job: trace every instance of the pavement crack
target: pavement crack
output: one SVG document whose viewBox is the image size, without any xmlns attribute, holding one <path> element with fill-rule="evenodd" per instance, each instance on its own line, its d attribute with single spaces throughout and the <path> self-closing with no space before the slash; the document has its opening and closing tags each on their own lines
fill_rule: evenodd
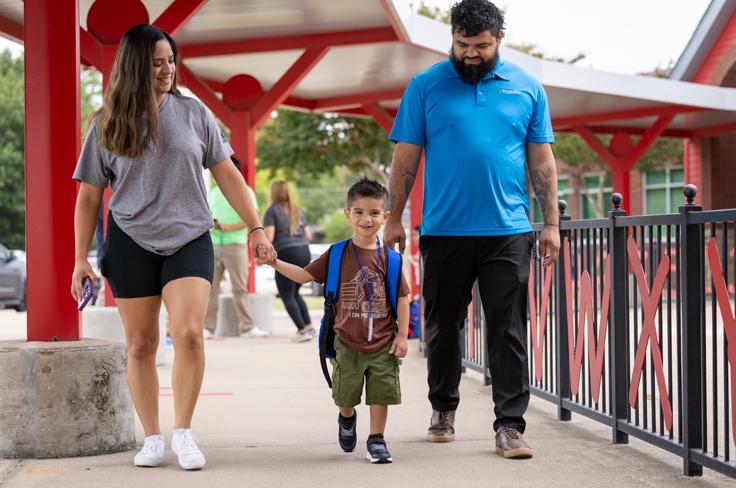
<svg viewBox="0 0 736 488">
<path fill-rule="evenodd" d="M 10 466 L 0 473 L 0 487 L 7 486 L 7 483 L 16 477 L 22 470 L 24 466 L 24 460 L 20 459 L 13 462 Z"/>
</svg>

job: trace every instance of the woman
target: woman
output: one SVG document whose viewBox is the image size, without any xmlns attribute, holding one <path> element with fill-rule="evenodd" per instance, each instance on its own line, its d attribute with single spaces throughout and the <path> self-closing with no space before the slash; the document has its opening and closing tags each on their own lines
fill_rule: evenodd
<svg viewBox="0 0 736 488">
<path fill-rule="evenodd" d="M 289 263 L 304 267 L 311 261 L 309 246 L 312 236 L 305 217 L 301 211 L 294 203 L 289 186 L 286 181 L 275 181 L 270 188 L 270 205 L 264 215 L 264 223 L 266 236 L 272 241 L 280 259 Z M 276 271 L 275 278 L 278 291 L 288 313 L 298 329 L 294 339 L 297 343 L 307 341 L 317 335 L 317 331 L 310 325 L 311 321 L 306 304 L 298 292 L 302 285 L 293 281 Z"/>
<path fill-rule="evenodd" d="M 73 178 L 81 183 L 75 210 L 75 262 L 71 290 L 75 299 L 79 296 L 83 278 L 97 279 L 86 258 L 105 186 L 112 185 L 105 254 L 100 267 L 110 286 L 124 324 L 128 357 L 128 380 L 132 399 L 145 434 L 143 447 L 134 458 L 135 466 L 158 466 L 164 457 L 164 441 L 158 419 L 159 385 L 155 361 L 158 344 L 159 311 L 162 300 L 168 310 L 172 342 L 176 353 L 172 373 L 175 422 L 171 445 L 183 469 L 200 469 L 206 462 L 191 432 L 191 421 L 203 379 L 204 367 L 203 324 L 213 273 L 213 246 L 208 232 L 212 225 L 201 169 L 209 169 L 233 208 L 252 228 L 254 250 L 261 246 L 260 258 L 272 258 L 276 255 L 260 224 L 243 179 L 228 157 L 233 153 L 210 112 L 197 100 L 182 96 L 177 88 L 177 49 L 172 37 L 154 26 L 143 24 L 128 30 L 119 44 L 102 108 L 92 121 Z"/>
</svg>

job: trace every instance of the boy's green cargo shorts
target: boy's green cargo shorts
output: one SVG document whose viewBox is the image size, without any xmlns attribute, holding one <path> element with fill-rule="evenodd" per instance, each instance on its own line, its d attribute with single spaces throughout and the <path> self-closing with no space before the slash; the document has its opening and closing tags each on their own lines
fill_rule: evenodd
<svg viewBox="0 0 736 488">
<path fill-rule="evenodd" d="M 379 351 L 371 353 L 365 353 L 357 351 L 349 347 L 336 336 L 335 341 L 336 359 L 331 361 L 333 367 L 332 382 L 332 395 L 336 405 L 345 408 L 353 407 L 361 403 L 361 395 L 365 378 L 366 404 L 387 405 L 401 404 L 401 396 L 399 374 L 400 359 L 389 353 L 392 341 Z"/>
</svg>

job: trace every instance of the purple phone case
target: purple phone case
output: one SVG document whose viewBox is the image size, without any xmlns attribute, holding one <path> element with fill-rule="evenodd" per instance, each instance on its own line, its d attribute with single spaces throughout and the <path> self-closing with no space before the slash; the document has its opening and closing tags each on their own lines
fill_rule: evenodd
<svg viewBox="0 0 736 488">
<path fill-rule="evenodd" d="M 89 277 L 84 277 L 82 284 L 82 294 L 79 299 L 78 304 L 78 310 L 82 311 L 89 301 L 91 300 L 95 293 L 95 285 Z"/>
</svg>

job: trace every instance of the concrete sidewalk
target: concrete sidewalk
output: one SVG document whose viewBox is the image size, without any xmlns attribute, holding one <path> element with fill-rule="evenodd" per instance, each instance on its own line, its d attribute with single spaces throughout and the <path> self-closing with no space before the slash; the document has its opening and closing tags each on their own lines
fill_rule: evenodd
<svg viewBox="0 0 736 488">
<path fill-rule="evenodd" d="M 168 447 L 164 466 L 157 468 L 135 468 L 132 463 L 133 452 L 85 458 L 40 460 L 0 460 L 0 487 L 158 487 L 331 487 L 335 486 L 508 487 L 734 487 L 736 481 L 706 469 L 703 478 L 683 478 L 680 459 L 634 439 L 627 446 L 612 446 L 608 428 L 574 415 L 571 423 L 556 422 L 554 406 L 533 397 L 527 415 L 528 428 L 526 437 L 536 452 L 532 460 L 507 460 L 495 454 L 491 426 L 490 390 L 474 375 L 463 377 L 455 443 L 431 444 L 424 439 L 431 411 L 426 398 L 425 362 L 413 340 L 402 370 L 403 405 L 390 408 L 386 438 L 395 462 L 389 465 L 372 465 L 364 459 L 368 424 L 368 408 L 359 406 L 359 446 L 355 453 L 343 454 L 337 444 L 336 410 L 320 371 L 315 341 L 299 344 L 289 342 L 294 329 L 286 315 L 276 313 L 273 338 L 206 340 L 207 367 L 202 395 L 195 414 L 194 431 L 207 458 L 207 468 L 198 472 L 183 472 Z M 170 388 L 171 356 L 167 366 L 161 368 L 161 424 L 168 444 L 173 423 L 173 405 Z M 23 337 L 24 314 L 0 310 L 0 340 Z M 143 439 L 140 426 L 136 438 Z"/>
</svg>

